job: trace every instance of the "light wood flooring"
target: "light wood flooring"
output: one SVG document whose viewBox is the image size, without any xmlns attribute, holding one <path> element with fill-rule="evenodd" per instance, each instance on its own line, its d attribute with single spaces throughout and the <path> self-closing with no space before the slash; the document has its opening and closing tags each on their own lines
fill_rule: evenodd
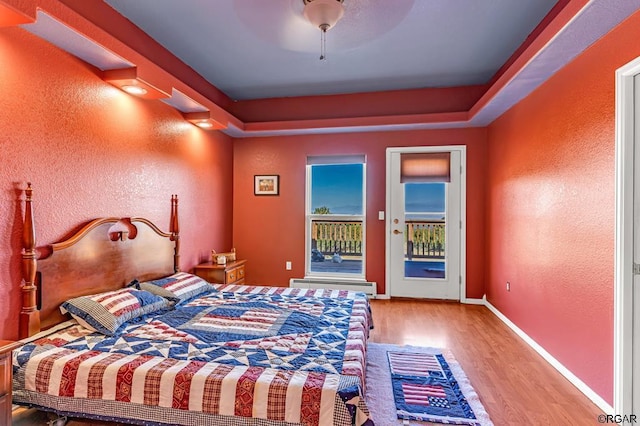
<svg viewBox="0 0 640 426">
<path fill-rule="evenodd" d="M 450 302 L 421 301 L 413 299 L 371 300 L 374 323 L 370 342 L 439 347 L 450 349 L 470 380 L 492 420 L 496 426 L 545 425 L 598 425 L 597 417 L 602 411 L 562 376 L 484 306 L 466 305 Z M 14 419 L 14 426 L 45 425 L 46 417 L 38 413 Z M 67 425 L 92 425 L 98 423 L 73 421 Z"/>
<path fill-rule="evenodd" d="M 371 342 L 446 348 L 451 350 L 472 384 L 495 426 L 546 425 L 599 425 L 597 416 L 602 413 L 599 408 L 542 358 L 490 311 L 485 306 L 461 304 L 450 302 L 420 301 L 413 299 L 395 299 L 391 300 L 371 300 L 375 328 L 370 337 Z"/>
</svg>

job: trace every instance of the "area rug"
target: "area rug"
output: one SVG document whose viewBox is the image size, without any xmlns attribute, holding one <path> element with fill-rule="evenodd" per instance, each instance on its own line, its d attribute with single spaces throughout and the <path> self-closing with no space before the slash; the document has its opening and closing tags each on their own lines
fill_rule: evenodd
<svg viewBox="0 0 640 426">
<path fill-rule="evenodd" d="M 421 425 L 435 423 L 480 426 L 492 426 L 493 424 L 459 364 L 450 352 L 442 349 L 369 343 L 367 352 L 366 395 L 367 401 L 373 420 L 377 426 L 392 425 Z"/>
</svg>

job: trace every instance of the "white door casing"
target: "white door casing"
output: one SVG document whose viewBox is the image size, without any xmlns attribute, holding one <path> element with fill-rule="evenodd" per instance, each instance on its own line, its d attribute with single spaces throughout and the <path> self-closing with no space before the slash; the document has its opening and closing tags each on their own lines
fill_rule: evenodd
<svg viewBox="0 0 640 426">
<path fill-rule="evenodd" d="M 635 326 L 640 326 L 640 292 L 634 290 L 640 285 L 638 276 L 634 274 L 634 263 L 640 263 L 640 244 L 633 243 L 638 240 L 640 221 L 640 175 L 638 151 L 640 151 L 640 83 L 636 75 L 640 74 L 640 57 L 616 71 L 616 215 L 614 309 L 614 401 L 612 412 L 618 414 L 640 413 L 640 339 L 637 332 L 633 332 Z"/>
<path fill-rule="evenodd" d="M 640 280 L 640 271 L 636 270 L 636 265 L 640 265 L 640 170 L 637 170 L 637 166 L 640 165 L 640 149 L 634 149 L 633 174 L 634 178 L 633 183 L 633 261 L 632 267 L 633 273 L 631 289 L 633 304 L 633 319 L 632 330 L 635 330 L 632 336 L 633 343 L 632 350 L 632 405 L 630 413 L 640 413 L 640 339 L 637 331 L 640 330 L 640 291 L 637 291 Z M 634 76 L 634 148 L 640 147 L 640 74 Z"/>
</svg>

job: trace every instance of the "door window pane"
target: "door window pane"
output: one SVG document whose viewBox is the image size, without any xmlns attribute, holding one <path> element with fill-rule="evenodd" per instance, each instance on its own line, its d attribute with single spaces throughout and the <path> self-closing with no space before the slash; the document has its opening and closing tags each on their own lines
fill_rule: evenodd
<svg viewBox="0 0 640 426">
<path fill-rule="evenodd" d="M 445 278 L 445 257 L 446 225 L 445 221 L 446 215 L 446 183 L 405 183 L 405 229 L 404 233 L 405 251 L 405 277 L 424 278 Z"/>
</svg>

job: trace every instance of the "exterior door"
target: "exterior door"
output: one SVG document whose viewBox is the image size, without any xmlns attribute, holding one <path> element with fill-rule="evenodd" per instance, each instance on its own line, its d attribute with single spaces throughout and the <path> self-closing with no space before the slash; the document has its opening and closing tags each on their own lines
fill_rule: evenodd
<svg viewBox="0 0 640 426">
<path fill-rule="evenodd" d="M 389 296 L 460 300 L 462 279 L 461 269 L 462 181 L 464 147 L 423 147 L 419 148 L 388 148 L 387 153 L 387 268 L 387 284 Z M 439 165 L 431 166 L 429 161 L 446 162 L 448 170 L 447 177 L 439 176 Z M 417 176 L 412 176 L 412 161 L 417 164 Z M 426 162 L 423 168 L 419 162 Z"/>
</svg>

